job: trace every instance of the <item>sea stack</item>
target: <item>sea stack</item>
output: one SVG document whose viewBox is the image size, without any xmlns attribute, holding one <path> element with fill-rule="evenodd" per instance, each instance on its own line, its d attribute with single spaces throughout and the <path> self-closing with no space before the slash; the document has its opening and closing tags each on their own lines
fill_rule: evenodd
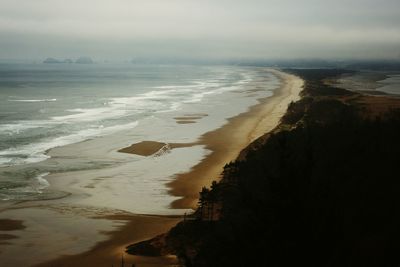
<svg viewBox="0 0 400 267">
<path fill-rule="evenodd" d="M 49 57 L 50 58 L 47 58 L 42 62 L 48 64 L 63 63 L 57 59 Z"/>
<path fill-rule="evenodd" d="M 92 64 L 94 63 L 92 59 L 89 57 L 81 57 L 77 59 L 75 63 L 80 64 Z"/>
</svg>

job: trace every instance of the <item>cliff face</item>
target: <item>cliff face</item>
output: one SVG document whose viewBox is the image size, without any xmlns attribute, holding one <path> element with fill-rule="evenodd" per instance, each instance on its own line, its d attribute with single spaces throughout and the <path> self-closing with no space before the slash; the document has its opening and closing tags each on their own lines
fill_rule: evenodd
<svg viewBox="0 0 400 267">
<path fill-rule="evenodd" d="M 203 190 L 199 209 L 217 204 L 222 206 L 217 220 L 205 220 L 199 215 L 196 220 L 182 222 L 170 231 L 165 238 L 169 248 L 182 258 L 186 266 L 383 266 L 398 266 L 400 262 L 398 255 L 400 234 L 400 179 L 398 164 L 400 149 L 400 99 L 367 96 L 328 86 L 322 81 L 342 73 L 334 70 L 290 70 L 306 80 L 302 100 L 291 104 L 279 127 L 274 131 L 258 140 L 244 151 L 238 160 L 226 166 L 222 181 L 213 184 L 211 190 Z"/>
</svg>

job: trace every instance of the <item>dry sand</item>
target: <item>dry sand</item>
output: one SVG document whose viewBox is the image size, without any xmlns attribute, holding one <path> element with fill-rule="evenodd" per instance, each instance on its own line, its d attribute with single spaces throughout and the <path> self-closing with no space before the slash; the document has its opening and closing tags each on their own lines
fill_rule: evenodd
<svg viewBox="0 0 400 267">
<path fill-rule="evenodd" d="M 5 219 L 0 219 L 0 231 L 5 233 L 0 233 L 0 245 L 5 245 L 9 244 L 10 240 L 17 238 L 19 238 L 16 236 L 8 233 L 7 232 L 11 231 L 20 230 L 27 228 L 23 225 L 23 221 L 19 220 Z M 0 249 L 0 253 L 1 255 L 1 251 Z"/>
</svg>

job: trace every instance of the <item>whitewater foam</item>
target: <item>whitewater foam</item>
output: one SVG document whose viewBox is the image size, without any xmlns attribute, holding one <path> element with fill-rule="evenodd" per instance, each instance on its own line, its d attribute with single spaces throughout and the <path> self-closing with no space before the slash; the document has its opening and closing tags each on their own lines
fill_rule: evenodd
<svg viewBox="0 0 400 267">
<path fill-rule="evenodd" d="M 43 140 L 40 142 L 30 144 L 7 149 L 0 151 L 0 166 L 6 166 L 40 162 L 49 158 L 49 157 L 45 152 L 53 148 L 67 145 L 87 140 L 91 138 L 98 137 L 118 132 L 126 129 L 130 129 L 134 128 L 138 125 L 138 121 L 127 123 L 127 124 L 105 127 L 101 125 L 95 128 L 84 129 L 72 134 L 51 139 Z"/>
<path fill-rule="evenodd" d="M 50 174 L 49 172 L 45 172 L 40 174 L 35 177 L 33 185 L 32 185 L 35 190 L 40 193 L 42 192 L 42 190 L 50 186 L 49 182 L 44 178 Z"/>
<path fill-rule="evenodd" d="M 85 109 L 81 108 L 65 110 L 76 114 L 74 114 L 62 116 L 57 116 L 51 117 L 52 120 L 62 122 L 64 123 L 69 122 L 76 122 L 95 121 L 99 120 L 100 117 L 102 120 L 122 116 L 126 114 L 126 110 L 119 110 L 114 108 L 110 108 L 104 107 L 106 108 L 99 108 Z"/>
<path fill-rule="evenodd" d="M 32 129 L 37 128 L 45 128 L 49 127 L 50 124 L 53 124 L 49 121 L 41 120 L 34 120 L 30 121 L 22 120 L 24 121 L 19 121 L 16 123 L 0 124 L 0 135 L 1 133 L 12 134 L 18 134 L 21 132 Z"/>
<path fill-rule="evenodd" d="M 58 100 L 54 98 L 55 99 L 10 99 L 7 101 L 14 102 L 25 102 L 29 103 L 40 102 L 54 102 Z"/>
</svg>

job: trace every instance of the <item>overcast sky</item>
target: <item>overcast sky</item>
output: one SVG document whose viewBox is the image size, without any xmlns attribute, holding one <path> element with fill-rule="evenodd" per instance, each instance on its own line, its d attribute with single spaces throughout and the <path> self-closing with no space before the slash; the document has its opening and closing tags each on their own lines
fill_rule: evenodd
<svg viewBox="0 0 400 267">
<path fill-rule="evenodd" d="M 0 58 L 26 58 L 39 59 L 46 57 L 74 58 L 83 55 L 101 59 L 129 59 L 137 57 L 166 58 L 257 58 L 261 59 L 298 58 L 400 58 L 400 0 L 243 0 L 67 0 L 0 0 Z"/>
</svg>

